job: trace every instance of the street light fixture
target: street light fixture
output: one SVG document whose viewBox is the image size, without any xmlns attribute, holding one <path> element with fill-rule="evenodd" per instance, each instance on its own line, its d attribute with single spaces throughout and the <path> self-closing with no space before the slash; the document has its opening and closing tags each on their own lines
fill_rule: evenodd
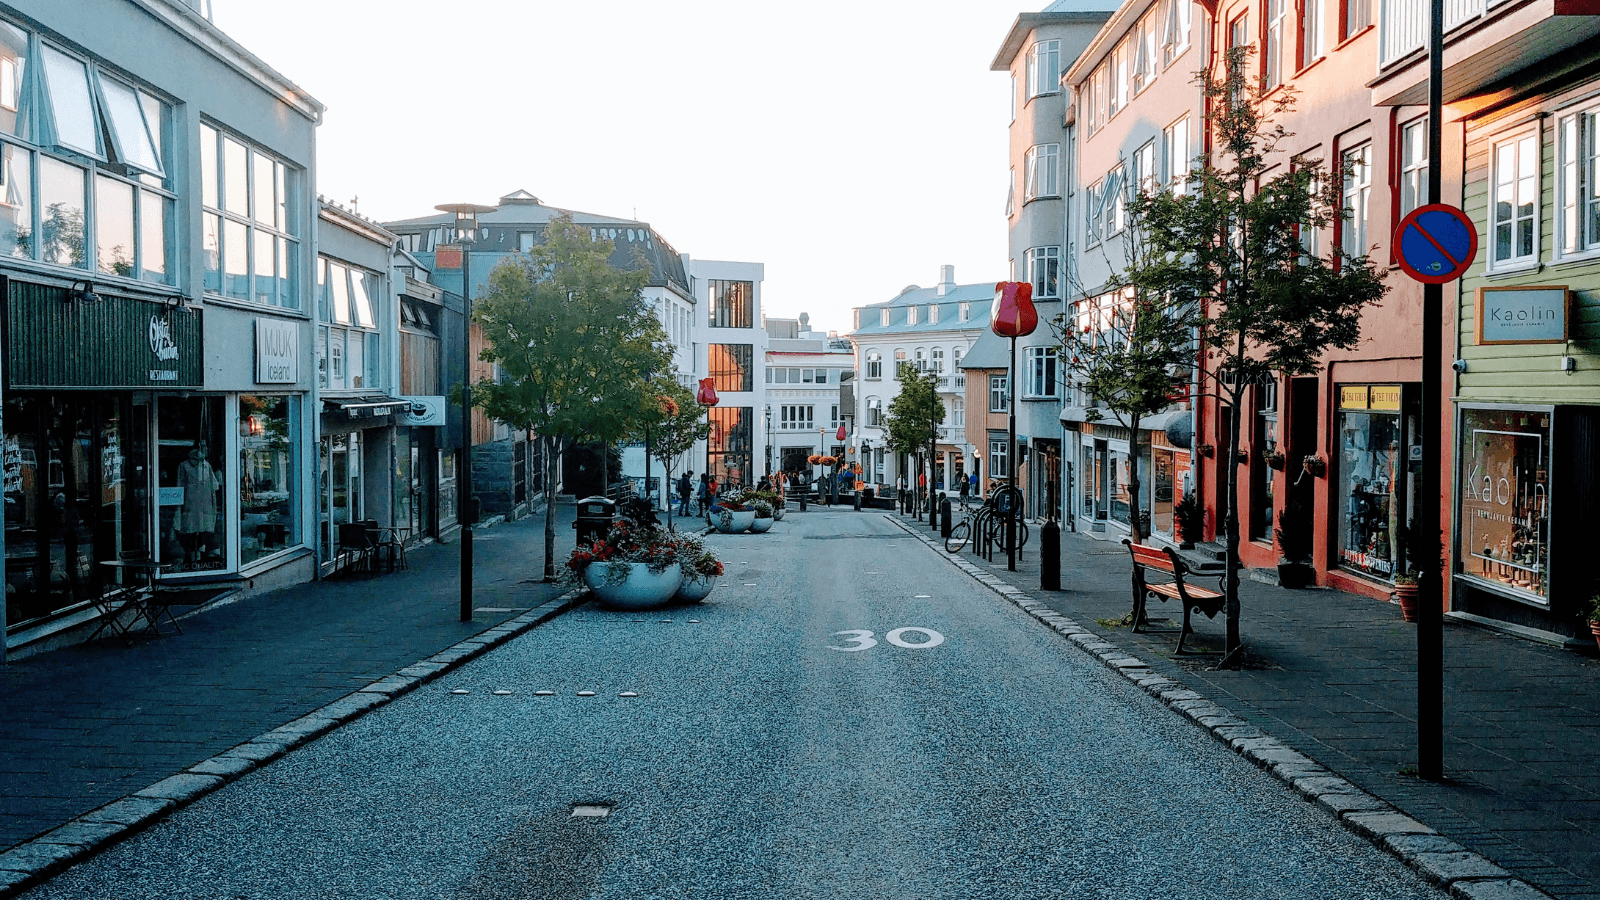
<svg viewBox="0 0 1600 900">
<path fill-rule="evenodd" d="M 457 475 L 459 489 L 458 516 L 462 524 L 460 564 L 460 622 L 472 621 L 473 525 L 476 513 L 472 490 L 472 449 L 470 384 L 471 380 L 471 297 L 470 248 L 477 238 L 477 215 L 494 211 L 497 207 L 466 203 L 437 205 L 435 209 L 455 215 L 456 242 L 461 252 L 463 318 L 461 388 L 462 414 L 462 464 Z"/>
</svg>

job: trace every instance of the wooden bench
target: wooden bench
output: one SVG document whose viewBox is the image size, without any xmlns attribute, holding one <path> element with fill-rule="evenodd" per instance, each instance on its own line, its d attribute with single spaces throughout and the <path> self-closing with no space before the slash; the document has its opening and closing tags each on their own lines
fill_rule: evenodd
<svg viewBox="0 0 1600 900">
<path fill-rule="evenodd" d="M 1152 597 L 1164 602 L 1170 599 L 1179 600 L 1183 613 L 1183 622 L 1175 652 L 1182 654 L 1185 637 L 1195 632 L 1190 621 L 1191 610 L 1197 609 L 1211 619 L 1224 608 L 1225 598 L 1222 592 L 1199 587 L 1188 583 L 1191 571 L 1186 563 L 1170 548 L 1157 548 L 1133 543 L 1127 538 L 1123 543 L 1129 547 L 1132 557 L 1132 576 L 1134 596 L 1133 631 L 1138 632 L 1145 619 L 1145 609 L 1148 599 Z M 1152 583 L 1146 579 L 1150 569 L 1170 576 L 1171 581 Z M 1220 578 L 1218 588 L 1222 587 Z"/>
</svg>

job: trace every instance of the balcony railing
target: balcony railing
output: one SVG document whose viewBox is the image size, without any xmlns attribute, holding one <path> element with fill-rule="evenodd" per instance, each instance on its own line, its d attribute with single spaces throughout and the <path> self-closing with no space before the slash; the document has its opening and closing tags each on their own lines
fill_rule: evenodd
<svg viewBox="0 0 1600 900">
<path fill-rule="evenodd" d="M 965 374 L 959 374 L 957 375 L 941 375 L 938 380 L 937 390 L 941 392 L 960 392 L 965 390 Z"/>
<path fill-rule="evenodd" d="M 961 444 L 965 439 L 964 427 L 958 426 L 942 426 L 939 430 L 938 442 L 949 444 Z"/>
<path fill-rule="evenodd" d="M 1380 67 L 1386 67 L 1413 52 L 1424 48 L 1428 38 L 1430 0 L 1381 0 Z M 1444 0 L 1445 28 L 1446 33 L 1463 24 L 1482 17 L 1490 7 L 1506 1 L 1500 0 L 1490 4 L 1487 0 Z"/>
</svg>

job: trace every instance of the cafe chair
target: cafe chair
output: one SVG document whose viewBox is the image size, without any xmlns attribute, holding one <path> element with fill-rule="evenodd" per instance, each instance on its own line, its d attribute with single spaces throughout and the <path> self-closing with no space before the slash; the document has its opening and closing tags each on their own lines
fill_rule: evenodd
<svg viewBox="0 0 1600 900">
<path fill-rule="evenodd" d="M 349 561 L 345 566 L 346 570 L 371 573 L 375 546 L 365 523 L 355 522 L 338 524 L 338 540 L 336 551 L 341 556 L 349 556 Z"/>
</svg>

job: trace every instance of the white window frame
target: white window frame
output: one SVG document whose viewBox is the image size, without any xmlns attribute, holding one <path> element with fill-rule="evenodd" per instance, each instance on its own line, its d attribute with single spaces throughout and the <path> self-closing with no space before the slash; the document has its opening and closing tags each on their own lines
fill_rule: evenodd
<svg viewBox="0 0 1600 900">
<path fill-rule="evenodd" d="M 1097 180 L 1088 186 L 1085 191 L 1085 231 L 1087 238 L 1086 245 L 1091 247 L 1100 243 L 1102 228 L 1104 180 Z"/>
<path fill-rule="evenodd" d="M 865 362 L 866 379 L 871 380 L 881 380 L 882 376 L 882 355 L 879 351 L 871 350 L 866 353 Z"/>
<path fill-rule="evenodd" d="M 1557 124 L 1557 202 L 1559 213 L 1557 217 L 1557 256 L 1561 259 L 1589 258 L 1600 254 L 1600 151 L 1600 106 L 1592 106 L 1560 117 Z"/>
<path fill-rule="evenodd" d="M 1060 397 L 1061 381 L 1061 371 L 1058 350 L 1053 346 L 1035 346 L 1027 348 L 1025 396 L 1031 399 L 1055 399 Z"/>
<path fill-rule="evenodd" d="M 906 307 L 906 325 L 916 325 L 918 322 L 917 308 L 914 304 L 910 306 Z"/>
<path fill-rule="evenodd" d="M 1033 43 L 1027 50 L 1026 63 L 1027 99 L 1058 92 L 1060 72 L 1060 40 L 1045 40 Z"/>
<path fill-rule="evenodd" d="M 990 478 L 1007 479 L 1011 478 L 1011 470 L 1009 458 L 1009 438 L 989 438 L 989 458 L 988 462 Z"/>
<path fill-rule="evenodd" d="M 1163 32 L 1161 40 L 1164 56 L 1164 66 L 1169 67 L 1191 46 L 1190 33 L 1192 29 L 1192 12 L 1190 0 L 1166 0 L 1162 18 L 1162 28 Z"/>
<path fill-rule="evenodd" d="M 1429 118 L 1425 115 L 1399 125 L 1399 146 L 1397 155 L 1400 167 L 1400 182 L 1399 211 L 1401 218 L 1426 203 L 1428 186 L 1429 152 L 1427 127 Z"/>
<path fill-rule="evenodd" d="M 939 347 L 930 348 L 929 357 L 929 370 L 937 374 L 942 374 L 944 370 L 944 349 Z"/>
<path fill-rule="evenodd" d="M 1343 251 L 1354 258 L 1371 254 L 1370 239 L 1373 144 L 1367 142 L 1342 152 L 1343 183 L 1342 198 L 1343 210 L 1347 217 L 1340 217 L 1340 244 Z"/>
<path fill-rule="evenodd" d="M 889 327 L 891 320 L 891 311 L 887 308 L 885 308 L 880 311 L 880 327 Z"/>
<path fill-rule="evenodd" d="M 928 304 L 927 315 L 926 321 L 930 324 L 937 324 L 939 320 L 939 308 L 937 304 Z"/>
<path fill-rule="evenodd" d="M 959 304 L 958 321 L 963 323 L 969 321 L 971 312 L 971 305 L 969 301 L 964 301 Z"/>
<path fill-rule="evenodd" d="M 989 411 L 993 413 L 1001 413 L 1008 412 L 1010 408 L 1010 395 L 1007 374 L 990 374 L 989 379 Z"/>
<path fill-rule="evenodd" d="M 882 403 L 881 398 L 875 396 L 866 398 L 866 406 L 867 420 L 866 424 L 870 427 L 880 427 L 882 424 Z"/>
<path fill-rule="evenodd" d="M 1103 215 L 1103 224 L 1107 241 L 1113 236 L 1123 232 L 1126 226 L 1126 171 L 1124 166 L 1119 165 L 1110 172 L 1104 180 L 1104 194 L 1102 201 L 1105 208 Z"/>
<path fill-rule="evenodd" d="M 1058 174 L 1060 145 L 1056 143 L 1035 144 L 1028 149 L 1025 158 L 1025 172 L 1027 180 L 1024 193 L 1024 203 L 1037 199 L 1059 197 L 1059 178 Z"/>
<path fill-rule="evenodd" d="M 1326 8 L 1322 0 L 1303 0 L 1303 8 L 1300 31 L 1300 57 L 1298 63 L 1301 70 L 1326 55 L 1325 25 Z"/>
<path fill-rule="evenodd" d="M 1540 257 L 1541 181 L 1539 168 L 1542 145 L 1540 132 L 1533 128 L 1508 135 L 1492 143 L 1489 166 L 1488 205 L 1488 269 L 1492 272 L 1512 271 L 1536 266 Z M 1531 229 L 1531 253 L 1517 253 L 1519 223 Z M 1499 254 L 1499 231 L 1502 226 L 1509 227 L 1511 252 L 1504 257 Z M 1502 217 L 1498 208 L 1502 187 L 1508 188 L 1511 196 L 1510 216 Z M 1531 212 L 1519 215 L 1517 200 L 1524 199 L 1523 192 L 1526 187 L 1531 195 Z M 1506 179 L 1502 177 L 1502 151 L 1508 149 L 1513 170 Z M 1524 146 L 1531 147 L 1531 161 L 1524 159 Z M 1523 171 L 1525 161 L 1531 166 L 1532 172 Z"/>
<path fill-rule="evenodd" d="M 1056 246 L 1030 248 L 1026 252 L 1028 271 L 1028 279 L 1033 288 L 1032 297 L 1040 299 L 1060 299 L 1060 276 L 1061 248 Z"/>
<path fill-rule="evenodd" d="M 966 423 L 964 397 L 957 396 L 952 399 L 951 413 L 952 427 L 959 428 L 964 428 Z"/>
<path fill-rule="evenodd" d="M 1265 0 L 1264 18 L 1266 25 L 1263 55 L 1263 70 L 1262 81 L 1264 90 L 1271 90 L 1283 84 L 1286 74 L 1284 69 L 1285 43 L 1288 19 L 1289 0 Z"/>
<path fill-rule="evenodd" d="M 1193 155 L 1190 151 L 1190 120 L 1187 114 L 1168 125 L 1163 131 L 1163 184 L 1170 189 L 1175 196 L 1181 196 L 1187 193 L 1193 161 Z"/>
</svg>

